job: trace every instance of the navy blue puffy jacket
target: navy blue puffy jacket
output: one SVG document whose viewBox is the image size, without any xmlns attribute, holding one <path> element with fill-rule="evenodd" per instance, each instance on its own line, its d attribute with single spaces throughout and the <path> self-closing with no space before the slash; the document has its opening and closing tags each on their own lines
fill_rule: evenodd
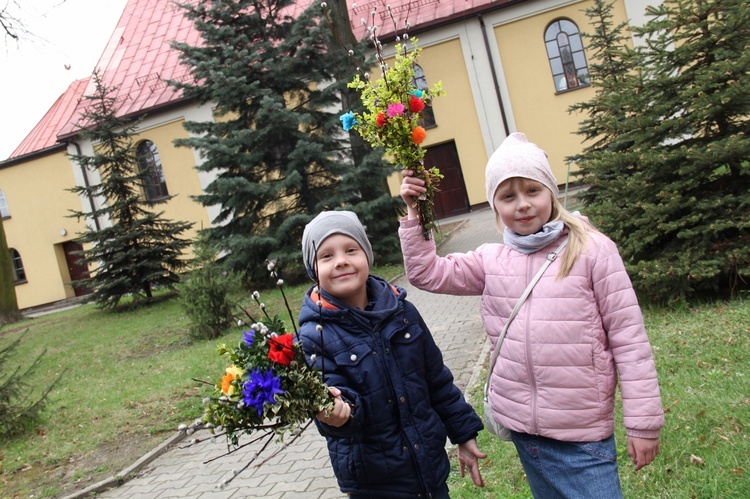
<svg viewBox="0 0 750 499">
<path fill-rule="evenodd" d="M 414 306 L 405 300 L 406 291 L 372 275 L 368 279 L 368 295 L 372 301 L 367 311 L 350 308 L 323 292 L 325 307 L 321 310 L 310 296 L 313 287 L 306 293 L 299 320 L 302 343 L 307 358 L 318 370 L 324 370 L 325 383 L 340 389 L 345 400 L 354 405 L 353 416 L 343 427 L 336 428 L 315 420 L 321 434 L 326 437 L 332 465 L 342 491 L 386 497 L 427 497 L 443 486 L 449 473 L 450 464 L 445 451 L 446 436 L 456 445 L 475 438 L 483 423 L 454 384 L 451 372 L 443 363 L 442 355 L 425 323 Z M 316 330 L 322 316 L 323 333 Z"/>
</svg>

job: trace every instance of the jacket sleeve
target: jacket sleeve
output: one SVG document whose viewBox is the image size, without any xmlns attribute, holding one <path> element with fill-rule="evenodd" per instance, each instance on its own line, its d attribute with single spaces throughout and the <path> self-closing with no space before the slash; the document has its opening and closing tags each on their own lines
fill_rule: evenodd
<svg viewBox="0 0 750 499">
<path fill-rule="evenodd" d="M 592 284 L 604 328 L 619 376 L 623 405 L 623 422 L 629 436 L 645 438 L 658 438 L 661 429 L 664 425 L 664 416 L 655 364 L 650 343 L 646 332 L 641 310 L 635 293 L 621 257 L 614 243 L 608 239 L 602 238 L 589 243 L 598 245 L 592 265 Z"/>
<path fill-rule="evenodd" d="M 436 293 L 459 295 L 481 295 L 484 289 L 485 274 L 481 254 L 477 252 L 471 252 L 464 254 L 456 253 L 441 257 L 437 256 L 435 239 L 425 240 L 417 219 L 410 220 L 402 219 L 399 230 L 406 276 L 410 283 L 420 289 Z"/>
<path fill-rule="evenodd" d="M 327 386 L 339 388 L 342 393 L 342 399 L 353 406 L 352 415 L 347 423 L 338 428 L 321 422 L 315 417 L 315 423 L 320 433 L 324 436 L 334 438 L 344 438 L 352 436 L 362 429 L 362 417 L 364 413 L 363 398 L 355 391 L 345 385 L 344 378 L 339 374 L 339 370 L 334 357 L 326 354 L 324 363 L 321 352 L 325 352 L 318 340 L 313 339 L 320 336 L 311 324 L 305 324 L 300 327 L 300 336 L 304 353 L 309 363 L 321 373 L 325 367 L 323 378 Z"/>
<path fill-rule="evenodd" d="M 442 420 L 446 428 L 448 436 L 452 444 L 461 444 L 477 436 L 478 432 L 483 429 L 483 423 L 473 408 L 465 399 L 460 389 L 455 385 L 453 375 L 443 361 L 442 353 L 425 323 L 420 316 L 420 326 L 424 331 L 424 345 L 425 365 L 427 369 L 426 376 L 429 387 L 431 404 Z"/>
</svg>

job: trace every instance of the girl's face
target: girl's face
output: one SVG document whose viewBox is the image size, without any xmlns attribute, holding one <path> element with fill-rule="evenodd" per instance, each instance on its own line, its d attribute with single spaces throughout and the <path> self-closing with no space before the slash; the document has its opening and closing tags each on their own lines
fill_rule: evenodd
<svg viewBox="0 0 750 499">
<path fill-rule="evenodd" d="M 499 216 L 504 226 L 520 235 L 527 235 L 532 234 L 540 230 L 544 224 L 550 220 L 552 213 L 552 194 L 543 184 L 529 179 L 514 177 L 504 181 L 498 186 L 493 199 L 495 209 Z"/>
<path fill-rule="evenodd" d="M 317 274 L 321 288 L 350 306 L 363 309 L 367 306 L 366 282 L 369 275 L 369 267 L 367 255 L 355 240 L 343 234 L 334 234 L 325 239 L 317 250 L 316 256 Z"/>
</svg>

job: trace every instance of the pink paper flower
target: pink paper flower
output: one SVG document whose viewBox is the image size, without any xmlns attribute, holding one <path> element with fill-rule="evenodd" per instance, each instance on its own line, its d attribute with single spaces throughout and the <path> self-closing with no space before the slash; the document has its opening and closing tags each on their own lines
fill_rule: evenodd
<svg viewBox="0 0 750 499">
<path fill-rule="evenodd" d="M 387 110 L 387 114 L 389 118 L 394 118 L 392 117 L 400 116 L 404 114 L 405 108 L 401 102 L 397 103 L 389 104 Z"/>
</svg>

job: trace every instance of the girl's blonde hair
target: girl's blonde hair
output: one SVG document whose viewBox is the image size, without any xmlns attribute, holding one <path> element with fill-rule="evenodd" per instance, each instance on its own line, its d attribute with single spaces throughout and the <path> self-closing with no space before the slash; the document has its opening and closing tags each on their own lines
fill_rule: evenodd
<svg viewBox="0 0 750 499">
<path fill-rule="evenodd" d="M 563 278 L 568 276 L 577 258 L 585 249 L 588 239 L 589 233 L 598 233 L 599 231 L 586 220 L 569 212 L 551 191 L 545 186 L 546 191 L 549 193 L 552 201 L 552 209 L 550 218 L 547 222 L 560 221 L 568 228 L 569 234 L 568 233 L 569 240 L 566 247 L 561 256 L 561 264 L 557 276 L 558 279 Z M 509 179 L 512 183 L 517 182 L 533 182 L 544 185 L 535 180 L 519 177 Z M 496 210 L 495 213 L 496 224 L 499 230 L 503 231 L 503 226 L 500 215 Z"/>
<path fill-rule="evenodd" d="M 569 238 L 567 246 L 563 252 L 561 258 L 561 264 L 556 278 L 562 278 L 568 276 L 577 258 L 585 249 L 588 239 L 589 233 L 598 233 L 598 230 L 586 220 L 569 212 L 557 198 L 550 192 L 552 199 L 552 213 L 549 221 L 562 221 L 569 231 Z"/>
</svg>

